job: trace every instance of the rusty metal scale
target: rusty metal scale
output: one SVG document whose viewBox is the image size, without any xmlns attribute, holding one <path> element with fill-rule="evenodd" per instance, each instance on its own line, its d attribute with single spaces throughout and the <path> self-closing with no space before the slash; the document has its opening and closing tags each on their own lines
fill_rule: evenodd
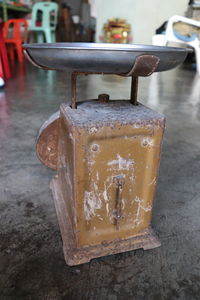
<svg viewBox="0 0 200 300">
<path fill-rule="evenodd" d="M 52 190 L 61 232 L 66 263 L 70 265 L 75 265 L 87 262 L 94 258 L 140 248 L 149 249 L 160 246 L 160 242 L 151 227 L 152 208 L 157 180 L 163 134 L 165 126 L 165 117 L 137 102 L 138 76 L 150 76 L 153 72 L 171 69 L 183 61 L 190 49 L 148 46 L 107 44 L 98 44 L 60 43 L 58 44 L 24 44 L 25 53 L 29 60 L 36 66 L 46 69 L 60 69 L 72 72 L 72 97 L 70 105 L 62 104 L 59 111 L 50 117 L 41 128 L 39 134 L 36 145 L 36 151 L 39 158 L 45 165 L 57 171 L 56 175 L 52 180 L 50 186 Z M 76 81 L 79 74 L 109 74 L 116 74 L 122 76 L 132 76 L 132 83 L 130 100 L 118 101 L 110 100 L 108 95 L 102 93 L 96 100 L 76 102 Z"/>
</svg>

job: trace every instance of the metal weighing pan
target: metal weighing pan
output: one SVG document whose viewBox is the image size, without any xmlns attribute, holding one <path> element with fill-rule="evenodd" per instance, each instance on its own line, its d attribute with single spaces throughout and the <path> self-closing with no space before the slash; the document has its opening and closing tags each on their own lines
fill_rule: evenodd
<svg viewBox="0 0 200 300">
<path fill-rule="evenodd" d="M 157 57 L 159 62 L 154 71 L 158 72 L 172 69 L 184 61 L 188 53 L 194 51 L 189 48 L 181 48 L 171 47 L 139 45 L 124 44 L 94 43 L 44 43 L 42 44 L 24 44 L 23 47 L 27 56 L 32 63 L 41 68 L 47 69 L 64 70 L 82 72 L 96 72 L 108 74 L 129 74 L 134 65 L 137 58 L 145 55 Z"/>
</svg>

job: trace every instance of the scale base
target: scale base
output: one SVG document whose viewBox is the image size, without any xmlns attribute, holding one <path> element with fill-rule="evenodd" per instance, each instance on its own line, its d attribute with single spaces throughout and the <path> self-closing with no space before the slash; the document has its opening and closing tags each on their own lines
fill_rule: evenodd
<svg viewBox="0 0 200 300">
<path fill-rule="evenodd" d="M 52 191 L 54 200 L 59 223 L 63 239 L 63 248 L 65 260 L 67 264 L 71 266 L 86 263 L 95 258 L 124 252 L 143 248 L 142 249 L 146 250 L 155 248 L 160 246 L 161 244 L 159 240 L 152 229 L 153 228 L 147 228 L 141 233 L 136 236 L 121 240 L 120 239 L 109 242 L 104 241 L 104 243 L 92 246 L 86 246 L 77 248 L 72 245 L 72 231 L 71 224 L 69 224 L 69 220 L 66 209 L 65 204 L 59 185 L 57 176 L 51 180 L 50 187 Z"/>
</svg>

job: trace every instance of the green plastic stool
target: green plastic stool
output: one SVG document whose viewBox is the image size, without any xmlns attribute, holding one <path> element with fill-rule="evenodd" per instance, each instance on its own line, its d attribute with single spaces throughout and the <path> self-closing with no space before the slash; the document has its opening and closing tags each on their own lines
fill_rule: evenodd
<svg viewBox="0 0 200 300">
<path fill-rule="evenodd" d="M 55 31 L 57 23 L 58 8 L 58 4 L 54 2 L 39 2 L 33 5 L 32 14 L 31 25 L 29 28 L 29 32 L 36 32 L 37 34 L 37 42 L 40 43 L 45 42 L 50 43 L 55 42 Z"/>
</svg>

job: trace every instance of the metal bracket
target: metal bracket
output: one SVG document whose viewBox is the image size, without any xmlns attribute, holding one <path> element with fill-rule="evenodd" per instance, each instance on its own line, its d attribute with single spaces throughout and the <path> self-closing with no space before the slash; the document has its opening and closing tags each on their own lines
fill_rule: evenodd
<svg viewBox="0 0 200 300">
<path fill-rule="evenodd" d="M 98 75 L 102 75 L 105 73 L 97 72 L 85 72 L 73 71 L 71 75 L 71 107 L 72 109 L 76 109 L 77 107 L 76 103 L 77 99 L 76 87 L 77 77 L 79 75 L 91 75 L 93 74 Z"/>
<path fill-rule="evenodd" d="M 130 101 L 133 105 L 137 105 L 138 85 L 138 78 L 139 76 L 146 77 L 151 75 L 156 69 L 160 61 L 160 60 L 157 56 L 149 55 L 143 55 L 137 57 L 133 65 L 131 70 L 126 74 L 122 75 L 123 76 L 132 76 L 131 88 L 131 92 Z"/>
<path fill-rule="evenodd" d="M 156 69 L 160 61 L 160 60 L 157 56 L 149 55 L 143 55 L 137 57 L 133 65 L 131 70 L 126 74 L 123 75 L 126 76 L 132 76 L 137 77 L 141 76 L 143 77 L 150 76 Z"/>
<path fill-rule="evenodd" d="M 133 66 L 129 72 L 125 74 L 115 74 L 118 75 L 127 77 L 130 76 L 132 77 L 131 88 L 130 102 L 134 105 L 137 105 L 138 82 L 138 77 L 140 76 L 144 77 L 149 76 L 155 71 L 160 61 L 160 60 L 157 56 L 149 55 L 142 55 L 137 57 L 133 65 Z M 83 72 L 73 71 L 71 77 L 71 91 L 72 95 L 71 100 L 71 108 L 75 109 L 76 107 L 76 86 L 77 76 L 80 75 L 98 74 L 102 74 L 104 73 L 94 72 Z"/>
</svg>

